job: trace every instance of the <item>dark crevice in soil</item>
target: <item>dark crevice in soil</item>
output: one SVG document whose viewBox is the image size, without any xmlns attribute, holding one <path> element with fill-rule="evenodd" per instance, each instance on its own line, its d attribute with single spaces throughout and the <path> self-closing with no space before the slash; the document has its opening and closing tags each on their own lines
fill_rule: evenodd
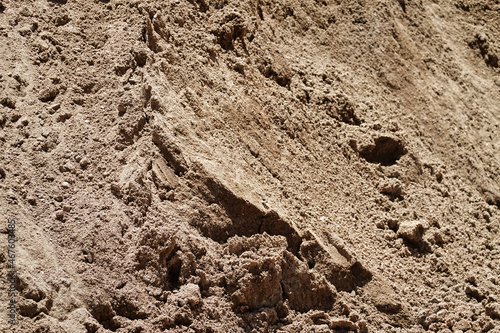
<svg viewBox="0 0 500 333">
<path fill-rule="evenodd" d="M 390 137 L 384 136 L 375 138 L 375 144 L 367 147 L 360 151 L 360 156 L 366 160 L 371 163 L 379 163 L 382 165 L 387 166 L 394 165 L 407 151 L 401 141 L 397 139 Z"/>
</svg>

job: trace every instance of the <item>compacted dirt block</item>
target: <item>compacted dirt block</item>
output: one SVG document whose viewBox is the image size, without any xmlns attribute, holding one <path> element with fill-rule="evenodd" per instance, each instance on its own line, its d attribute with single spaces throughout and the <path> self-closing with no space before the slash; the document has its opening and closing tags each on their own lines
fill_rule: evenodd
<svg viewBox="0 0 500 333">
<path fill-rule="evenodd" d="M 372 1 L 252 0 L 0 0 L 0 332 L 428 332 L 497 332 L 500 325 L 500 74 L 498 64 L 500 45 L 500 4 L 494 0 L 378 0 Z"/>
</svg>

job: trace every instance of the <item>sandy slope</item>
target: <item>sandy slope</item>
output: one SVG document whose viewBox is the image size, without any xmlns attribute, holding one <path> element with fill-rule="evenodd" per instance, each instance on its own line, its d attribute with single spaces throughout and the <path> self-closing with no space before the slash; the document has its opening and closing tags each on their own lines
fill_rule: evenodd
<svg viewBox="0 0 500 333">
<path fill-rule="evenodd" d="M 0 330 L 22 332 L 315 332 L 345 331 L 374 332 L 500 332 L 500 69 L 500 2 L 491 0 L 265 1 L 76 0 L 0 1 L 0 188 L 1 244 Z M 17 325 L 8 324 L 8 218 L 16 218 Z"/>
</svg>

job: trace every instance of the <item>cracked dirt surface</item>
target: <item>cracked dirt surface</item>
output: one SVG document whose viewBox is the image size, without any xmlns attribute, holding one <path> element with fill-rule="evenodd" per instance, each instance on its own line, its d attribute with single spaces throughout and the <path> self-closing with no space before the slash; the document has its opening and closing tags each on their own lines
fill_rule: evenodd
<svg viewBox="0 0 500 333">
<path fill-rule="evenodd" d="M 500 67 L 500 4 L 498 0 L 430 0 L 324 1 L 140 0 L 0 0 L 0 241 L 1 247 L 0 332 L 500 332 Z M 8 324 L 8 219 L 16 219 L 17 325 Z"/>
</svg>

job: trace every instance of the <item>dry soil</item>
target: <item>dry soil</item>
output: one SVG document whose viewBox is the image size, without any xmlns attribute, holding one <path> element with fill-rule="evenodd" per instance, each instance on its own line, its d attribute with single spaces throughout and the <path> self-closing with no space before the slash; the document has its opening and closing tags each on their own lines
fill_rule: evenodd
<svg viewBox="0 0 500 333">
<path fill-rule="evenodd" d="M 494 0 L 71 0 L 0 0 L 0 332 L 427 332 L 500 332 L 500 0 Z M 17 325 L 8 324 L 9 284 L 8 219 L 16 219 L 15 248 Z"/>
</svg>

